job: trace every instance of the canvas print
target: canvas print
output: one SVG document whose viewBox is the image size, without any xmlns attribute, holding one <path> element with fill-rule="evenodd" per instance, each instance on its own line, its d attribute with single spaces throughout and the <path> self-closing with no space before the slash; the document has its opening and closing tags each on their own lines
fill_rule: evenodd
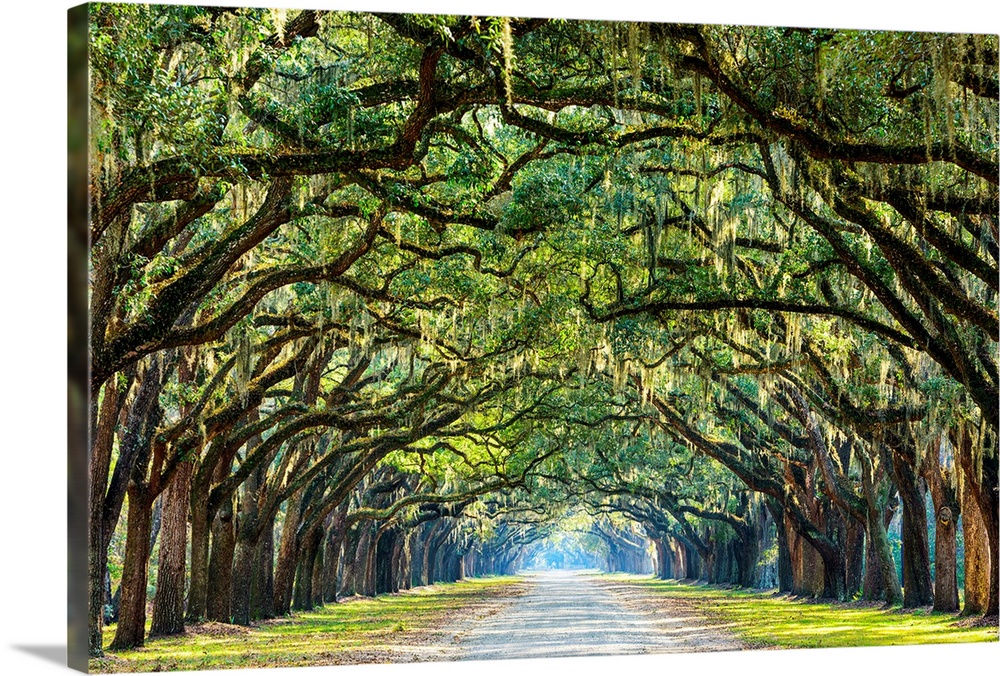
<svg viewBox="0 0 1000 676">
<path fill-rule="evenodd" d="M 998 38 L 992 35 L 108 3 L 70 10 L 70 649 L 72 666 L 97 673 L 997 641 L 998 585 Z"/>
</svg>

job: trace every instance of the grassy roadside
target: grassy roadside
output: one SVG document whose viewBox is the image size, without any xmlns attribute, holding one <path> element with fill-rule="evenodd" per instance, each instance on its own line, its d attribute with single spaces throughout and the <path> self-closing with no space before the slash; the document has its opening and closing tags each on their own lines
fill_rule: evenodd
<svg viewBox="0 0 1000 676">
<path fill-rule="evenodd" d="M 89 660 L 91 673 L 279 667 L 378 662 L 402 662 L 441 658 L 441 651 L 434 645 L 443 637 L 440 628 L 459 613 L 480 602 L 517 593 L 517 577 L 493 577 L 438 585 L 372 598 L 358 598 L 294 616 L 260 623 L 248 628 L 212 623 L 191 628 L 184 635 L 147 640 L 145 647 L 135 650 L 108 654 L 103 658 Z M 105 646 L 110 644 L 114 627 L 105 629 Z"/>
<path fill-rule="evenodd" d="M 952 643 L 998 641 L 997 627 L 957 627 L 958 618 L 954 615 L 917 610 L 884 609 L 853 604 L 821 603 L 766 593 L 733 590 L 632 576 L 603 576 L 616 581 L 627 582 L 647 591 L 651 596 L 678 600 L 689 603 L 699 612 L 717 621 L 744 640 L 757 645 L 790 648 L 908 645 L 930 643 Z"/>
</svg>

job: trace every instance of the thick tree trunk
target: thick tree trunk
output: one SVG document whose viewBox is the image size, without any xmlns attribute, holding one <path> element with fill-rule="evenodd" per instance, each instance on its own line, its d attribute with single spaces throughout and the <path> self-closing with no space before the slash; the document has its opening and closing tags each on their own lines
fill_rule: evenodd
<svg viewBox="0 0 1000 676">
<path fill-rule="evenodd" d="M 373 558 L 373 580 L 374 586 L 373 590 L 375 594 L 388 593 L 394 591 L 392 582 L 393 570 L 393 554 L 396 533 L 392 528 L 383 532 L 381 529 L 377 540 Z"/>
<path fill-rule="evenodd" d="M 295 610 L 311 610 L 313 606 L 313 588 L 314 572 L 323 534 L 321 527 L 315 527 L 304 536 L 300 549 L 299 561 L 296 570 L 293 606 Z"/>
<path fill-rule="evenodd" d="M 225 501 L 213 520 L 211 540 L 211 549 L 209 569 L 209 587 L 207 599 L 207 618 L 213 621 L 229 623 L 231 619 L 233 564 L 235 545 L 235 534 L 232 499 Z"/>
<path fill-rule="evenodd" d="M 297 611 L 311 609 L 311 585 L 312 579 L 310 565 L 313 555 L 313 550 L 308 545 L 304 545 L 301 550 L 295 572 L 292 598 L 291 609 Z"/>
<path fill-rule="evenodd" d="M 938 510 L 936 520 L 935 555 L 935 581 L 934 610 L 945 612 L 957 612 L 959 608 L 959 602 L 957 578 L 957 553 L 956 522 L 952 508 L 946 505 Z"/>
<path fill-rule="evenodd" d="M 311 597 L 311 607 L 322 607 L 324 604 L 324 598 L 323 594 L 325 543 L 326 539 L 323 535 L 325 531 L 320 529 L 320 537 L 313 555 L 312 570 Z"/>
<path fill-rule="evenodd" d="M 717 581 L 716 576 L 715 563 L 716 551 L 713 546 L 708 551 L 703 553 L 699 552 L 702 562 L 702 566 L 703 578 L 710 584 L 715 584 Z"/>
<path fill-rule="evenodd" d="M 862 461 L 862 482 L 867 508 L 868 521 L 867 526 L 866 571 L 862 594 L 864 598 L 871 600 L 884 600 L 889 605 L 897 605 L 903 602 L 903 595 L 888 537 L 887 528 L 893 516 L 893 510 L 886 509 L 881 503 L 877 494 L 870 464 L 866 456 Z"/>
<path fill-rule="evenodd" d="M 251 588 L 254 577 L 254 568 L 256 543 L 250 534 L 241 534 L 237 536 L 235 545 L 232 572 L 232 585 L 230 614 L 232 623 L 238 625 L 249 626 L 252 618 L 251 613 Z"/>
<path fill-rule="evenodd" d="M 292 594 L 300 544 L 296 536 L 299 525 L 300 508 L 302 499 L 301 490 L 288 500 L 275 572 L 274 591 L 274 604 L 276 613 L 280 616 L 287 615 L 291 609 Z"/>
<path fill-rule="evenodd" d="M 846 568 L 847 598 L 853 598 L 860 592 L 863 582 L 863 574 L 866 524 L 862 524 L 850 517 L 844 517 L 848 522 L 845 543 L 845 562 Z"/>
<path fill-rule="evenodd" d="M 428 558 L 427 576 L 430 584 L 441 581 L 446 581 L 446 572 L 443 568 L 443 557 L 444 543 L 449 534 L 450 528 L 442 528 L 435 534 L 430 543 L 430 554 Z"/>
<path fill-rule="evenodd" d="M 119 455 L 110 479 L 107 483 L 106 492 L 101 498 L 103 506 L 100 514 L 91 513 L 92 525 L 101 524 L 100 552 L 96 552 L 98 568 L 107 564 L 107 549 L 119 520 L 129 486 L 135 482 L 142 484 L 150 457 L 150 439 L 162 417 L 162 410 L 158 405 L 158 394 L 162 388 L 160 358 L 152 357 L 134 400 L 126 415 L 119 442 Z M 99 626 L 100 618 L 96 618 L 98 623 L 90 622 L 92 648 L 99 646 L 100 640 Z M 100 482 L 99 474 L 91 476 L 91 491 L 105 490 L 105 483 Z M 108 422 L 112 426 L 122 418 L 115 414 Z M 122 588 L 120 584 L 116 594 L 120 601 Z M 92 547 L 98 543 L 96 535 L 91 543 Z M 156 499 L 154 495 L 149 495 L 150 500 Z M 150 554 L 148 550 L 145 555 L 147 560 Z M 99 497 L 94 493 L 93 497 L 96 501 Z M 96 510 L 96 502 L 90 505 Z"/>
<path fill-rule="evenodd" d="M 997 616 L 1000 603 L 1000 540 L 1000 501 L 998 501 L 998 471 L 996 442 L 994 437 L 989 443 L 993 444 L 992 448 L 984 448 L 978 452 L 984 454 L 980 461 L 982 467 L 977 471 L 976 460 L 972 458 L 971 441 L 966 443 L 966 449 L 962 454 L 966 459 L 962 464 L 965 479 L 977 504 L 986 535 L 988 562 L 983 567 L 986 571 L 988 586 L 987 602 L 984 614 L 988 616 Z M 967 439 L 970 434 L 966 432 Z"/>
<path fill-rule="evenodd" d="M 119 618 L 115 634 L 109 649 L 114 650 L 124 650 L 144 645 L 146 610 L 146 594 L 151 523 L 151 512 L 153 497 L 150 491 L 144 486 L 133 484 L 128 493 L 128 523 L 126 537 L 126 548 L 123 566 L 123 575 L 120 586 L 121 596 Z"/>
<path fill-rule="evenodd" d="M 963 615 L 980 615 L 985 613 L 989 600 L 990 575 L 989 546 L 980 509 L 971 489 L 967 485 L 961 493 L 965 575 Z"/>
<path fill-rule="evenodd" d="M 961 494 L 963 529 L 965 544 L 965 615 L 993 615 L 997 613 L 998 564 L 997 559 L 1000 525 L 998 521 L 996 488 L 997 470 L 995 448 L 991 456 L 983 459 L 981 468 L 977 465 L 971 432 L 965 430 L 956 440 L 957 459 L 964 479 Z M 985 453 L 986 449 L 980 449 L 980 453 Z"/>
<path fill-rule="evenodd" d="M 955 487 L 954 467 L 943 463 L 941 458 L 942 442 L 938 440 L 928 451 L 923 467 L 923 473 L 932 498 L 935 517 L 934 590 L 934 610 L 942 612 L 957 612 L 959 608 L 959 599 L 957 579 L 957 523 L 959 515 L 959 505 Z"/>
<path fill-rule="evenodd" d="M 783 507 L 774 500 L 768 498 L 765 503 L 775 526 L 775 534 L 777 542 L 777 553 L 776 572 L 778 592 L 791 592 L 794 586 L 793 569 L 788 541 L 786 523 Z"/>
<path fill-rule="evenodd" d="M 358 550 L 362 537 L 361 524 L 354 524 L 345 533 L 342 556 L 342 579 L 338 587 L 338 596 L 351 596 L 357 593 L 356 582 L 356 563 Z"/>
<path fill-rule="evenodd" d="M 274 605 L 274 532 L 273 517 L 270 517 L 258 541 L 254 561 L 254 572 L 251 589 L 251 611 L 254 619 L 271 619 L 277 615 Z"/>
<path fill-rule="evenodd" d="M 819 554 L 794 528 L 790 519 L 786 517 L 785 529 L 788 546 L 792 583 L 790 591 L 795 595 L 817 597 L 822 595 L 825 587 L 824 581 L 826 576 L 824 563 L 822 558 Z"/>
<path fill-rule="evenodd" d="M 437 520 L 430 529 L 425 540 L 422 555 L 421 576 L 421 584 L 425 586 L 434 583 L 432 566 L 433 562 L 434 549 L 436 545 L 436 536 L 443 523 L 443 520 Z"/>
<path fill-rule="evenodd" d="M 334 604 L 337 600 L 338 584 L 340 569 L 341 554 L 344 547 L 346 511 L 347 504 L 346 500 L 342 507 L 338 507 L 334 512 L 333 517 L 326 541 L 326 550 L 324 556 L 324 568 L 322 588 L 324 602 Z"/>
<path fill-rule="evenodd" d="M 190 507 L 191 513 L 190 578 L 185 620 L 192 624 L 202 622 L 207 615 L 209 572 L 210 528 L 207 505 L 203 495 L 193 495 Z"/>
<path fill-rule="evenodd" d="M 909 608 L 931 605 L 933 601 L 925 496 L 912 466 L 895 450 L 891 452 L 895 481 L 903 508 L 902 519 L 903 606 Z"/>
<path fill-rule="evenodd" d="M 190 499 L 190 483 L 193 467 L 192 462 L 185 462 L 180 465 L 172 481 L 164 493 L 157 581 L 150 635 L 155 636 L 184 633 L 184 604 L 188 511 Z"/>
<path fill-rule="evenodd" d="M 105 495 L 110 469 L 115 426 L 119 413 L 119 394 L 116 380 L 112 379 L 102 387 L 104 395 L 99 410 L 99 417 L 95 418 L 97 397 L 92 401 L 91 426 L 94 434 L 91 446 L 89 473 L 90 500 L 89 505 L 88 560 L 88 582 L 89 656 L 99 656 L 103 655 L 102 640 L 102 624 L 104 613 L 104 581 L 107 574 L 108 542 L 103 530 L 103 520 Z"/>
<path fill-rule="evenodd" d="M 657 560 L 656 575 L 658 579 L 665 580 L 670 579 L 670 563 L 668 549 L 662 538 L 658 538 L 653 541 L 656 549 Z"/>
<path fill-rule="evenodd" d="M 382 533 L 382 530 L 376 530 L 371 537 L 370 544 L 364 549 L 363 564 L 360 569 L 363 571 L 363 580 L 360 586 L 363 595 L 371 597 L 376 596 L 376 555 Z"/>
<path fill-rule="evenodd" d="M 885 600 L 888 605 L 896 605 L 903 602 L 903 593 L 892 554 L 884 519 L 875 513 L 870 516 L 868 532 L 869 536 L 867 564 L 871 576 L 866 578 L 866 584 L 863 592 L 864 598 Z"/>
<path fill-rule="evenodd" d="M 394 587 L 393 591 L 405 590 L 410 588 L 411 570 L 410 562 L 411 538 L 409 533 L 403 533 L 397 539 L 397 544 L 394 557 Z"/>
</svg>

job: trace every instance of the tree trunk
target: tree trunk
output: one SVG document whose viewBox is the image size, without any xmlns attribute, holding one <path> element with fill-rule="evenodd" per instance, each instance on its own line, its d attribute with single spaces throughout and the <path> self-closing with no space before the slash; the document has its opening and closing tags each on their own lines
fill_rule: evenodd
<svg viewBox="0 0 1000 676">
<path fill-rule="evenodd" d="M 965 606 L 962 611 L 962 615 L 996 614 L 998 533 L 997 498 L 984 488 L 996 483 L 996 462 L 995 449 L 993 460 L 984 457 L 981 472 L 974 457 L 972 435 L 966 429 L 955 441 L 958 462 L 963 478 L 961 495 L 962 511 L 962 531 L 965 537 Z"/>
<path fill-rule="evenodd" d="M 324 556 L 323 599 L 325 603 L 335 603 L 337 599 L 338 584 L 341 554 L 344 546 L 345 527 L 347 503 L 346 501 L 334 511 L 326 542 L 326 550 Z"/>
<path fill-rule="evenodd" d="M 893 510 L 884 509 L 877 495 L 871 465 L 867 457 L 860 456 L 862 465 L 862 484 L 868 512 L 867 532 L 868 538 L 866 550 L 866 572 L 863 591 L 863 596 L 867 599 L 883 599 L 889 605 L 896 605 L 902 603 L 903 595 L 892 554 L 887 532 L 887 528 L 893 516 Z"/>
<path fill-rule="evenodd" d="M 959 602 L 957 578 L 957 554 L 956 521 L 952 508 L 946 505 L 937 510 L 936 523 L 935 552 L 935 580 L 934 611 L 957 612 L 959 608 Z"/>
<path fill-rule="evenodd" d="M 178 634 L 184 632 L 184 604 L 188 511 L 190 499 L 190 483 L 193 467 L 192 462 L 183 462 L 162 497 L 163 505 L 157 583 L 150 634 L 154 636 Z"/>
<path fill-rule="evenodd" d="M 786 517 L 786 539 L 788 546 L 792 583 L 790 591 L 794 594 L 802 596 L 819 597 L 824 593 L 826 576 L 824 561 L 817 551 L 795 530 L 790 519 Z"/>
<path fill-rule="evenodd" d="M 887 533 L 884 520 L 876 513 L 871 516 L 869 522 L 868 565 L 873 574 L 869 581 L 864 594 L 866 598 L 885 600 L 888 605 L 897 605 L 903 601 L 903 591 L 900 584 Z"/>
<path fill-rule="evenodd" d="M 436 546 L 436 535 L 444 521 L 436 520 L 427 535 L 423 550 L 421 572 L 422 575 L 421 584 L 425 586 L 434 583 L 432 567 L 434 550 Z"/>
<path fill-rule="evenodd" d="M 312 570 L 311 595 L 311 607 L 322 607 L 324 604 L 323 589 L 325 544 L 326 540 L 323 536 L 325 531 L 321 528 L 319 531 L 320 535 L 313 555 Z"/>
<path fill-rule="evenodd" d="M 375 594 L 389 593 L 394 591 L 392 587 L 393 567 L 393 552 L 395 544 L 395 532 L 392 528 L 382 532 L 380 528 L 380 535 L 376 543 L 373 560 L 373 581 Z"/>
<path fill-rule="evenodd" d="M 847 593 L 847 598 L 853 598 L 860 592 L 863 582 L 864 551 L 865 535 L 867 523 L 863 524 L 851 517 L 844 515 L 847 523 L 847 531 L 845 541 L 845 554 Z"/>
<path fill-rule="evenodd" d="M 102 505 L 101 513 L 91 513 L 92 525 L 101 524 L 101 536 L 92 538 L 91 547 L 100 543 L 100 551 L 91 552 L 97 556 L 97 569 L 107 565 L 107 548 L 117 527 L 128 489 L 134 483 L 143 484 L 150 457 L 150 442 L 152 435 L 162 418 L 162 410 L 158 404 L 158 395 L 162 387 L 160 358 L 152 357 L 135 397 L 126 415 L 119 441 L 119 454 L 110 481 L 101 482 L 102 471 L 93 472 L 96 468 L 92 467 L 91 484 L 90 489 L 95 502 L 90 505 L 95 511 L 99 501 Z M 92 648 L 100 645 L 100 618 L 90 623 Z M 107 422 L 113 428 L 115 423 L 121 421 L 121 417 L 114 415 Z M 120 600 L 121 588 L 120 584 L 116 595 Z M 99 497 L 96 493 L 105 490 L 106 483 L 106 492 Z M 154 500 L 156 496 L 151 494 L 148 499 Z M 148 550 L 145 555 L 148 561 L 149 554 Z"/>
<path fill-rule="evenodd" d="M 311 610 L 313 606 L 313 592 L 314 568 L 316 564 L 323 533 L 322 528 L 318 526 L 308 532 L 304 537 L 300 549 L 299 559 L 296 572 L 294 593 L 293 597 L 294 609 L 299 610 Z"/>
<path fill-rule="evenodd" d="M 942 612 L 957 612 L 959 608 L 959 600 L 957 578 L 957 523 L 959 515 L 958 501 L 955 489 L 954 467 L 942 462 L 943 440 L 939 440 L 931 446 L 926 455 L 923 474 L 931 494 L 935 517 L 934 588 L 934 610 Z"/>
<path fill-rule="evenodd" d="M 990 575 L 989 545 L 979 505 L 967 481 L 961 492 L 963 533 L 964 539 L 964 562 L 965 570 L 963 615 L 981 615 L 985 613 L 989 603 Z"/>
<path fill-rule="evenodd" d="M 153 497 L 148 488 L 139 484 L 133 484 L 128 491 L 128 510 L 125 557 L 123 564 L 123 575 L 120 586 L 121 596 L 119 618 L 115 634 L 109 650 L 124 650 L 144 645 L 146 610 L 146 594 L 151 524 L 151 512 Z"/>
<path fill-rule="evenodd" d="M 202 622 L 207 615 L 209 572 L 210 526 L 206 499 L 200 495 L 194 495 L 190 505 L 191 515 L 190 578 L 186 614 L 186 621 L 193 624 Z"/>
<path fill-rule="evenodd" d="M 91 429 L 95 430 L 90 454 L 89 477 L 90 493 L 88 531 L 88 584 L 89 656 L 99 656 L 103 655 L 102 640 L 102 624 L 104 612 L 104 580 L 107 574 L 108 544 L 103 531 L 104 498 L 110 470 L 115 424 L 119 415 L 119 395 L 116 379 L 112 379 L 102 387 L 104 395 L 99 410 L 99 416 L 91 424 Z M 93 398 L 91 416 L 93 420 L 96 411 L 97 397 Z"/>
<path fill-rule="evenodd" d="M 984 530 L 987 547 L 987 563 L 981 567 L 985 570 L 988 587 L 985 616 L 997 616 L 1000 599 L 1000 529 L 1000 502 L 997 497 L 998 485 L 998 471 L 996 439 L 989 430 L 982 430 L 988 436 L 979 452 L 983 455 L 978 460 L 974 458 L 973 443 L 970 433 L 967 429 L 963 435 L 962 446 L 959 456 L 966 486 L 970 491 L 978 507 Z"/>
<path fill-rule="evenodd" d="M 296 536 L 299 524 L 300 507 L 302 498 L 300 491 L 288 500 L 275 572 L 274 593 L 274 604 L 276 613 L 280 616 L 287 615 L 291 609 L 292 594 L 299 551 L 299 543 Z"/>
<path fill-rule="evenodd" d="M 254 619 L 270 619 L 277 616 L 274 604 L 274 532 L 273 516 L 271 517 L 259 538 L 255 552 L 254 565 L 254 572 L 251 590 L 251 609 Z"/>
<path fill-rule="evenodd" d="M 768 498 L 765 503 L 774 524 L 778 552 L 776 566 L 778 592 L 791 592 L 794 585 L 793 570 L 788 542 L 786 522 L 783 507 L 774 500 Z"/>
<path fill-rule="evenodd" d="M 213 621 L 229 623 L 231 619 L 233 564 L 235 545 L 235 535 L 232 499 L 227 499 L 213 520 L 211 540 L 211 549 L 209 569 L 209 586 L 207 600 L 207 618 Z"/>
<path fill-rule="evenodd" d="M 238 534 L 235 545 L 232 572 L 232 585 L 230 614 L 233 625 L 249 626 L 251 619 L 251 588 L 254 577 L 254 567 L 256 544 L 250 534 Z"/>
<path fill-rule="evenodd" d="M 362 594 L 366 596 L 373 597 L 377 594 L 375 574 L 376 572 L 376 555 L 382 533 L 382 530 L 376 530 L 372 536 L 369 546 L 365 548 L 362 569 L 363 573 L 363 581 L 361 585 Z"/>
<path fill-rule="evenodd" d="M 361 524 L 355 524 L 345 531 L 342 558 L 342 579 L 338 589 L 338 594 L 345 596 L 350 596 L 357 593 L 356 582 L 356 568 L 357 554 L 362 538 Z"/>
<path fill-rule="evenodd" d="M 912 467 L 900 454 L 899 450 L 892 450 L 891 454 L 896 484 L 903 508 L 902 519 L 903 604 L 905 608 L 910 608 L 931 605 L 933 601 L 933 593 L 930 572 L 930 561 L 925 499 L 924 493 L 919 484 L 919 480 Z"/>
</svg>

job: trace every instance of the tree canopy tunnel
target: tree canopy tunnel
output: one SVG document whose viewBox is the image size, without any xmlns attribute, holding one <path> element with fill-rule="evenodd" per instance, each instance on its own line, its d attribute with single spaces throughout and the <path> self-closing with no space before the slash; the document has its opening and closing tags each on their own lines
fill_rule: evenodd
<svg viewBox="0 0 1000 676">
<path fill-rule="evenodd" d="M 207 619 L 240 624 L 361 594 L 539 566 L 571 539 L 612 569 L 637 569 L 612 549 L 645 548 L 658 576 L 777 588 L 799 594 L 959 610 L 958 561 L 963 562 L 964 613 L 995 616 L 998 601 L 997 148 L 997 36 L 102 4 L 91 6 L 91 261 L 90 648 L 101 654 L 103 617 L 117 618 L 112 650 L 143 644 L 147 600 L 153 599 L 152 634 L 170 634 Z M 555 535 L 570 506 L 589 534 Z"/>
</svg>

